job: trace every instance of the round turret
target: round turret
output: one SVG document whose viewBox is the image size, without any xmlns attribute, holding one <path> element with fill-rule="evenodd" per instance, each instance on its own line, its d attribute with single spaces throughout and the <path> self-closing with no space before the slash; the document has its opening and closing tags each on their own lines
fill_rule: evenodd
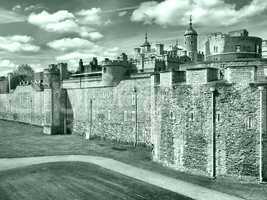
<svg viewBox="0 0 267 200">
<path fill-rule="evenodd" d="M 185 37 L 185 45 L 187 52 L 187 56 L 192 60 L 190 61 L 195 62 L 197 59 L 197 36 L 198 36 L 197 32 L 193 29 L 192 24 L 192 19 L 190 15 L 190 21 L 189 26 L 184 35 Z"/>
</svg>

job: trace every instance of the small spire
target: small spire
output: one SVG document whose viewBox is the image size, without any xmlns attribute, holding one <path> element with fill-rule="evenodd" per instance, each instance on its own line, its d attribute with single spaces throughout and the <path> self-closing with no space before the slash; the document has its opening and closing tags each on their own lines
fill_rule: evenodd
<svg viewBox="0 0 267 200">
<path fill-rule="evenodd" d="M 145 41 L 147 44 L 148 38 L 147 33 L 146 31 L 145 37 Z"/>
<path fill-rule="evenodd" d="M 192 26 L 192 15 L 190 15 L 190 23 L 189 24 L 191 28 Z"/>
</svg>

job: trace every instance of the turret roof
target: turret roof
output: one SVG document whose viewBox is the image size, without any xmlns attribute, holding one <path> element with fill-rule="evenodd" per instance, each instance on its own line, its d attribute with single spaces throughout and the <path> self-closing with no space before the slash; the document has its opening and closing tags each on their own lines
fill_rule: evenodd
<svg viewBox="0 0 267 200">
<path fill-rule="evenodd" d="M 151 46 L 149 42 L 148 43 L 147 32 L 145 35 L 145 42 L 140 46 L 142 47 Z"/>
<path fill-rule="evenodd" d="M 192 26 L 192 16 L 190 16 L 190 21 L 189 26 L 184 35 L 186 36 L 187 35 L 197 35 L 197 33 Z"/>
</svg>

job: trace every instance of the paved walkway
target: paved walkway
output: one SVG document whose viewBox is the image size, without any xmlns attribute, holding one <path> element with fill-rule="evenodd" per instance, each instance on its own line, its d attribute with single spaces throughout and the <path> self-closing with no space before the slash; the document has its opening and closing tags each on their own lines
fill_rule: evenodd
<svg viewBox="0 0 267 200">
<path fill-rule="evenodd" d="M 102 157 L 91 156 L 73 155 L 61 156 L 50 156 L 36 157 L 18 158 L 14 158 L 0 159 L 0 171 L 22 167 L 37 164 L 53 162 L 77 161 L 81 162 L 85 162 L 95 164 L 102 167 L 119 173 L 145 182 L 168 190 L 178 193 L 196 200 L 241 200 L 241 198 L 234 197 L 227 194 L 212 190 L 196 185 L 189 183 L 176 179 L 162 175 L 157 173 L 142 169 L 111 159 Z"/>
</svg>

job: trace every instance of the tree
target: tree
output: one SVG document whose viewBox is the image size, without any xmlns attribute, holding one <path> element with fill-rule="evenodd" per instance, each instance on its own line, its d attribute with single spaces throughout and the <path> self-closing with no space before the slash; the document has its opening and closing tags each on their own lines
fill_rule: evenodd
<svg viewBox="0 0 267 200">
<path fill-rule="evenodd" d="M 23 65 L 19 65 L 13 72 L 11 78 L 11 89 L 15 89 L 18 84 L 22 81 L 26 81 L 30 82 L 30 81 L 34 80 L 34 72 L 32 68 L 27 64 L 21 64 Z"/>
</svg>

